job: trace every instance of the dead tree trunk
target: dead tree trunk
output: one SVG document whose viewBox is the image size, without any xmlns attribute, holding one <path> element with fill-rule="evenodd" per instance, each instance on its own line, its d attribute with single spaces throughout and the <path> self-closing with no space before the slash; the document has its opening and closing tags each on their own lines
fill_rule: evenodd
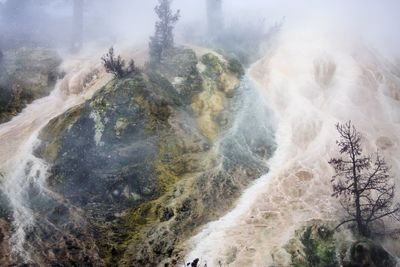
<svg viewBox="0 0 400 267">
<path fill-rule="evenodd" d="M 365 155 L 362 150 L 361 143 L 362 136 L 350 122 L 347 123 L 335 125 L 341 138 L 336 142 L 339 148 L 340 157 L 336 158 L 332 158 L 329 162 L 335 170 L 335 174 L 332 178 L 333 188 L 333 196 L 340 197 L 340 202 L 346 214 L 346 216 L 336 228 L 347 223 L 351 223 L 355 225 L 359 235 L 368 237 L 372 234 L 386 234 L 395 233 L 400 230 L 396 228 L 388 231 L 378 225 L 383 223 L 384 218 L 400 221 L 400 204 L 395 201 L 394 196 L 395 191 L 394 180 L 389 174 L 390 168 L 377 151 L 375 160 L 371 155 Z"/>
</svg>

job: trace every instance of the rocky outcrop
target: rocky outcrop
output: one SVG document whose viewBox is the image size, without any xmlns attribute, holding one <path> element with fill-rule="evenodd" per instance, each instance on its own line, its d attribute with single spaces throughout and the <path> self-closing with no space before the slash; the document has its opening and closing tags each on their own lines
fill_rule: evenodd
<svg viewBox="0 0 400 267">
<path fill-rule="evenodd" d="M 335 234 L 331 226 L 324 225 L 322 221 L 314 221 L 307 226 L 297 231 L 294 238 L 290 240 L 286 247 L 286 251 L 291 255 L 292 266 L 299 267 L 306 266 L 337 267 L 335 266 L 352 267 L 396 267 L 396 261 L 384 248 L 375 241 L 369 239 L 363 238 L 354 241 L 351 231 L 344 233 L 339 233 Z M 344 234 L 347 238 L 342 238 Z"/>
<path fill-rule="evenodd" d="M 104 262 L 99 256 L 99 252 L 93 238 L 89 233 L 89 228 L 87 223 L 81 215 L 82 212 L 68 203 L 55 194 L 44 194 L 41 189 L 32 184 L 30 189 L 27 193 L 30 199 L 29 208 L 35 211 L 32 221 L 36 222 L 25 229 L 24 228 L 26 241 L 21 248 L 18 242 L 22 235 L 14 234 L 18 225 L 13 223 L 14 215 L 9 205 L 8 199 L 0 191 L 0 266 L 30 266 L 34 267 L 41 266 L 104 266 Z"/>
<path fill-rule="evenodd" d="M 393 267 L 397 266 L 396 261 L 384 248 L 371 240 L 363 239 L 364 240 L 359 240 L 353 243 L 349 249 L 347 257 L 343 260 L 343 267 Z"/>
<path fill-rule="evenodd" d="M 266 160 L 274 150 L 272 136 L 266 136 L 263 121 L 258 126 L 252 114 L 243 111 L 254 101 L 246 98 L 253 94 L 244 93 L 250 86 L 240 86 L 240 69 L 237 65 L 233 66 L 225 59 L 215 53 L 195 54 L 191 49 L 178 49 L 159 66 L 149 66 L 123 79 L 115 79 L 97 92 L 91 100 L 52 120 L 41 133 L 42 146 L 36 152 L 52 164 L 48 180 L 49 188 L 62 198 L 68 211 L 72 210 L 89 224 L 81 233 L 71 233 L 71 229 L 63 228 L 75 240 L 80 234 L 95 242 L 99 250 L 98 254 L 107 266 L 153 266 L 161 262 L 171 264 L 180 260 L 184 240 L 191 236 L 198 227 L 227 211 L 243 189 L 253 180 L 267 171 Z M 86 251 L 92 259 L 96 258 L 96 250 Z M 66 218 L 73 216 L 67 212 Z"/>
<path fill-rule="evenodd" d="M 61 61 L 60 57 L 53 50 L 43 49 L 36 49 L 20 48 L 22 49 L 4 51 L 0 60 L 0 123 L 7 121 L 22 110 L 27 104 L 38 98 L 48 95 L 53 88 L 59 74 L 57 69 Z"/>
<path fill-rule="evenodd" d="M 336 252 L 336 243 L 334 237 L 334 232 L 329 227 L 316 223 L 296 232 L 295 238 L 291 239 L 286 248 L 287 252 L 291 255 L 292 266 L 297 267 L 307 266 L 324 267 L 339 267 L 339 258 Z"/>
</svg>

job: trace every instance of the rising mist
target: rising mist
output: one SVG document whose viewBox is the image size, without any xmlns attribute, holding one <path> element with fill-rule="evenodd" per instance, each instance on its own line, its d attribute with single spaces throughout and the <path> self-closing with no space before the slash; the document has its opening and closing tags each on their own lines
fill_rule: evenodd
<svg viewBox="0 0 400 267">
<path fill-rule="evenodd" d="M 341 200 L 332 196 L 332 178 L 335 173 L 329 163 L 330 158 L 338 157 L 335 124 L 351 121 L 362 135 L 362 149 L 366 154 L 381 153 L 391 167 L 389 177 L 397 186 L 400 181 L 400 65 L 399 0 L 308 1 L 220 0 L 0 0 L 0 265 L 9 266 L 206 266 L 360 266 L 360 261 L 375 266 L 395 267 L 400 257 L 399 214 L 383 218 L 373 226 L 381 232 L 367 237 L 360 236 L 353 225 L 340 225 L 347 215 Z M 395 207 L 400 201 L 400 191 L 396 189 L 391 204 Z M 155 6 L 165 4 L 164 13 L 155 14 Z M 112 71 L 116 65 L 122 72 Z"/>
</svg>

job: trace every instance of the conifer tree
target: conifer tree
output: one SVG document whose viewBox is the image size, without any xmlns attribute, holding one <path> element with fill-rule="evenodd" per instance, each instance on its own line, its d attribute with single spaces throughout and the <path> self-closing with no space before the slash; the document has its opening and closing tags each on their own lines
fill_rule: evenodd
<svg viewBox="0 0 400 267">
<path fill-rule="evenodd" d="M 150 53 L 150 58 L 151 62 L 156 63 L 161 62 L 161 60 L 167 56 L 169 52 L 173 49 L 174 45 L 174 37 L 173 32 L 174 26 L 177 22 L 179 20 L 180 14 L 179 10 L 174 13 L 171 9 L 171 0 L 158 0 L 158 4 L 154 10 L 158 17 L 158 20 L 155 25 L 155 31 L 154 35 L 150 39 L 149 47 Z"/>
</svg>

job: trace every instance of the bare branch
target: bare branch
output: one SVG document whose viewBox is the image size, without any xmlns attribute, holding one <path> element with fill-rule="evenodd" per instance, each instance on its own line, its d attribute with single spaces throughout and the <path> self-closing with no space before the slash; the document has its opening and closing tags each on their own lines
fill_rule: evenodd
<svg viewBox="0 0 400 267">
<path fill-rule="evenodd" d="M 345 224 L 350 222 L 354 222 L 356 220 L 354 219 L 350 219 L 343 221 L 338 225 L 334 228 L 334 232 L 335 231 L 340 227 Z"/>
<path fill-rule="evenodd" d="M 337 142 L 341 158 L 332 158 L 328 163 L 333 167 L 335 171 L 331 181 L 333 185 L 333 196 L 341 198 L 340 202 L 349 217 L 336 227 L 354 221 L 360 234 L 366 236 L 371 234 L 370 224 L 380 222 L 388 216 L 400 221 L 400 205 L 393 208 L 394 188 L 394 180 L 389 174 L 390 169 L 383 158 L 377 152 L 374 160 L 369 156 L 364 156 L 361 146 L 361 142 L 362 136 L 350 122 L 343 124 L 337 124 L 336 128 L 339 134 L 340 138 Z"/>
</svg>

